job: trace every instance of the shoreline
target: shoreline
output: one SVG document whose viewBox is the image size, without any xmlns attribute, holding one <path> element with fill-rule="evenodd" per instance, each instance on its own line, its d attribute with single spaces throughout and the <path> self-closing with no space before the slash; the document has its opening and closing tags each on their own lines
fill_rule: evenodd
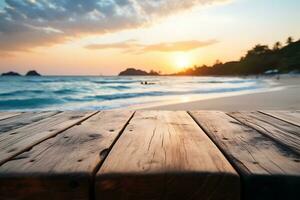
<svg viewBox="0 0 300 200">
<path fill-rule="evenodd" d="M 269 109 L 272 110 L 300 110 L 300 76 L 293 76 L 285 75 L 278 80 L 271 78 L 263 77 L 263 79 L 268 80 L 272 80 L 275 84 L 266 90 L 250 91 L 243 94 L 234 94 L 229 96 L 217 97 L 208 99 L 196 100 L 192 100 L 187 102 L 179 103 L 174 103 L 161 105 L 136 107 L 137 109 L 142 110 L 217 110 L 226 111 L 249 110 Z"/>
<path fill-rule="evenodd" d="M 54 110 L 83 110 L 87 111 L 94 110 L 218 110 L 225 111 L 248 110 L 266 109 L 275 110 L 300 110 L 300 75 L 293 75 L 285 74 L 280 76 L 279 81 L 276 76 L 261 76 L 235 77 L 237 78 L 242 79 L 241 84 L 244 84 L 243 79 L 257 79 L 258 85 L 251 89 L 252 80 L 250 83 L 250 89 L 238 90 L 230 90 L 218 92 L 201 92 L 204 86 L 203 86 L 201 81 L 192 87 L 188 87 L 186 91 L 180 94 L 164 98 L 164 97 L 160 95 L 152 97 L 145 97 L 145 103 L 141 100 L 131 101 L 129 97 L 128 102 L 131 106 L 123 106 L 112 108 L 96 108 L 102 103 L 96 99 L 94 103 L 93 100 L 81 102 L 82 98 L 77 98 L 80 100 L 78 104 L 79 107 L 76 108 L 76 101 L 65 104 L 70 107 L 64 107 L 58 103 L 51 106 L 40 106 L 40 108 L 25 108 L 7 109 L 2 111 L 28 111 L 33 110 L 37 111 Z M 73 93 L 62 93 L 62 95 L 57 97 L 73 97 Z M 66 88 L 58 89 L 54 88 L 54 90 L 50 90 L 50 92 L 65 92 Z M 31 91 L 35 94 L 41 93 L 41 87 Z M 226 82 L 221 81 L 219 82 L 221 88 L 226 88 Z M 188 92 L 190 88 L 200 92 L 196 93 Z M 42 98 L 42 97 L 48 101 L 50 97 L 47 92 L 48 97 L 38 96 L 38 98 Z M 238 81 L 237 85 L 237 88 L 241 87 Z M 210 83 L 203 80 L 203 84 Z M 93 82 L 92 80 L 88 80 L 88 83 Z M 165 86 L 164 90 L 169 91 Z M 94 97 L 97 94 L 91 93 Z M 121 104 L 123 100 L 121 98 L 120 103 Z M 16 102 L 21 105 L 25 105 L 24 104 Z M 103 106 L 107 106 L 103 102 Z M 27 100 L 32 102 L 32 99 Z M 101 103 L 98 106 L 97 102 Z M 186 82 L 184 78 L 183 83 Z M 24 101 L 22 98 L 20 101 Z M 127 94 L 123 92 L 122 94 Z"/>
</svg>

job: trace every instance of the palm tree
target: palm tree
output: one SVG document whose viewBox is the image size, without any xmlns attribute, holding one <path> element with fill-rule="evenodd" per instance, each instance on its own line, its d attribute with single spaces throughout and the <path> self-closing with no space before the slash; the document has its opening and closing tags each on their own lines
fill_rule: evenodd
<svg viewBox="0 0 300 200">
<path fill-rule="evenodd" d="M 275 43 L 273 49 L 274 50 L 279 50 L 282 46 L 280 42 L 279 41 Z"/>
<path fill-rule="evenodd" d="M 214 65 L 219 65 L 223 63 L 218 59 L 216 60 Z"/>
<path fill-rule="evenodd" d="M 290 36 L 290 38 L 289 36 L 286 43 L 288 44 L 288 45 L 292 43 L 293 43 L 294 39 Z"/>
</svg>

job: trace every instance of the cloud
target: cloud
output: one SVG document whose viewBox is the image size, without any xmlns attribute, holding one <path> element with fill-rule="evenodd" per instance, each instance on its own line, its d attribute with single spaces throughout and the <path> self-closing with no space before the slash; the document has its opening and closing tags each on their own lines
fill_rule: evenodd
<svg viewBox="0 0 300 200">
<path fill-rule="evenodd" d="M 15 51 L 24 51 L 29 50 L 34 47 L 49 45 L 63 42 L 68 39 L 92 33 L 99 34 L 118 31 L 126 29 L 136 28 L 143 25 L 152 23 L 155 19 L 170 15 L 200 5 L 204 5 L 226 1 L 228 0 L 136 0 L 5 0 L 4 7 L 0 11 L 0 53 Z"/>
<path fill-rule="evenodd" d="M 87 45 L 86 48 L 89 49 L 95 50 L 100 49 L 123 49 L 138 48 L 142 46 L 138 44 L 136 40 L 128 40 L 126 41 L 114 43 L 100 44 L 95 44 Z"/>
<path fill-rule="evenodd" d="M 143 51 L 159 51 L 163 52 L 178 51 L 188 51 L 204 47 L 210 45 L 214 44 L 218 41 L 213 40 L 207 41 L 202 42 L 204 41 L 190 40 L 192 41 L 184 41 L 169 43 L 162 43 L 145 46 L 143 49 Z"/>
<path fill-rule="evenodd" d="M 183 41 L 171 42 L 167 43 L 147 44 L 143 44 L 139 43 L 135 40 L 127 40 L 127 41 L 115 43 L 97 44 L 93 44 L 85 46 L 87 47 L 85 48 L 93 50 L 106 49 L 120 49 L 125 51 L 126 52 L 146 53 L 147 52 L 167 52 L 186 51 L 190 51 L 217 43 L 217 41 L 215 40 L 201 41 L 195 40 Z"/>
</svg>

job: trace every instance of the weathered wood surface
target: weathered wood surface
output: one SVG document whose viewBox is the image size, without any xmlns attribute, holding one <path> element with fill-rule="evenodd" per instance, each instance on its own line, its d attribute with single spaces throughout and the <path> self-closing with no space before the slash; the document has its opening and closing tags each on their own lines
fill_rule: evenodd
<svg viewBox="0 0 300 200">
<path fill-rule="evenodd" d="M 262 110 L 264 111 L 259 111 L 265 114 L 269 115 L 282 120 L 295 125 L 300 127 L 300 111 L 276 111 L 266 110 Z"/>
<path fill-rule="evenodd" d="M 129 111 L 105 111 L 97 114 L 77 125 L 59 134 L 55 137 L 47 140 L 35 146 L 29 151 L 19 155 L 4 164 L 0 168 L 0 196 L 4 199 L 91 199 L 93 195 L 92 184 L 93 176 L 113 143 L 130 118 L 133 112 Z"/>
<path fill-rule="evenodd" d="M 300 172 L 299 111 L 269 111 L 225 113 L 214 111 L 177 112 L 145 111 L 139 111 L 133 115 L 134 111 L 74 112 L 53 112 L 0 113 L 0 199 L 140 199 L 246 199 L 298 199 L 300 195 Z"/>
<path fill-rule="evenodd" d="M 0 120 L 2 120 L 16 116 L 21 114 L 21 112 L 0 112 Z"/>
<path fill-rule="evenodd" d="M 96 199 L 102 200 L 109 199 L 207 199 L 213 200 L 222 199 L 234 200 L 240 198 L 239 176 L 217 148 L 186 112 L 148 111 L 138 111 L 130 122 L 121 136 L 112 149 L 96 176 L 95 190 L 96 192 Z"/>
<path fill-rule="evenodd" d="M 292 150 L 300 154 L 300 127 L 291 124 L 273 117 L 257 112 L 233 112 L 228 114 L 231 116 L 242 123 L 243 123 L 255 129 L 269 137 L 270 137 L 280 143 L 287 146 L 288 147 Z"/>
<path fill-rule="evenodd" d="M 49 117 L 19 128 L 6 132 L 0 134 L 0 165 L 2 164 L 14 156 L 19 154 L 24 151 L 29 149 L 36 144 L 48 138 L 52 137 L 61 132 L 92 115 L 95 112 L 63 112 L 56 115 Z"/>
<path fill-rule="evenodd" d="M 1 134 L 8 131 L 19 128 L 20 127 L 33 123 L 51 116 L 53 116 L 59 113 L 60 112 L 54 111 L 50 111 L 52 112 L 29 112 L 23 113 L 14 117 L 5 119 L 0 121 L 0 134 Z"/>
<path fill-rule="evenodd" d="M 244 186 L 243 199 L 256 200 L 260 199 L 265 200 L 270 199 L 297 199 L 300 195 L 299 187 L 300 185 L 300 156 L 292 152 L 287 148 L 278 144 L 270 138 L 266 137 L 250 127 L 244 125 L 222 112 L 212 111 L 191 111 L 190 113 L 193 117 L 203 129 L 225 154 L 228 159 L 236 168 L 240 172 Z"/>
</svg>

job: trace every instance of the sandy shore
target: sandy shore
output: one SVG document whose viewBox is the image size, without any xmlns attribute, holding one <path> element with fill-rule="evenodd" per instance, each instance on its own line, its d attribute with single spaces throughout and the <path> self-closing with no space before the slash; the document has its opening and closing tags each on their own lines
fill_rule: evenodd
<svg viewBox="0 0 300 200">
<path fill-rule="evenodd" d="M 255 93 L 239 95 L 235 96 L 217 98 L 205 100 L 201 100 L 182 103 L 178 103 L 174 104 L 159 106 L 143 108 L 149 110 L 219 110 L 226 111 L 249 110 L 256 110 L 260 109 L 271 110 L 300 110 L 300 76 L 294 77 L 285 76 L 278 80 L 273 80 L 276 84 L 275 88 L 282 88 L 279 90 L 273 90 Z"/>
</svg>

